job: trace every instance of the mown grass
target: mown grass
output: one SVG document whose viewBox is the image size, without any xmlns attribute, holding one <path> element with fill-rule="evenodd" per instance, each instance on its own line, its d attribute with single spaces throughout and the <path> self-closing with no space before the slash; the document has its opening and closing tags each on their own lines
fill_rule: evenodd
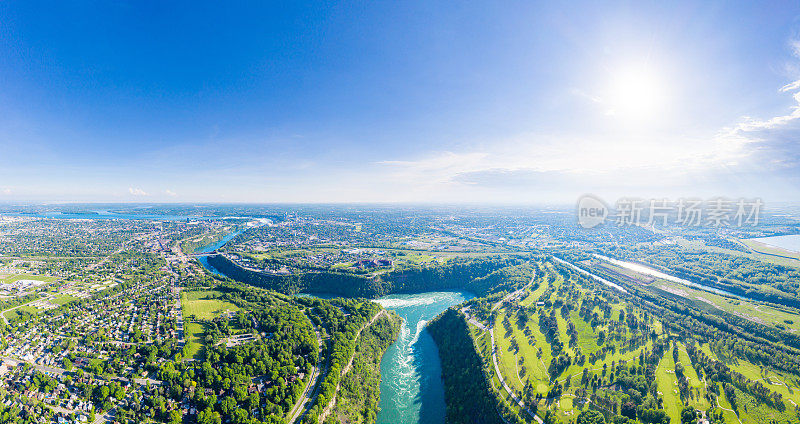
<svg viewBox="0 0 800 424">
<path fill-rule="evenodd" d="M 700 379 L 683 345 L 679 345 L 679 354 L 678 359 L 684 368 L 684 374 L 687 378 L 690 387 L 694 389 L 698 395 L 695 399 L 690 401 L 689 404 L 697 409 L 703 410 L 707 410 L 710 405 L 705 396 L 706 391 L 704 383 Z"/>
<path fill-rule="evenodd" d="M 54 298 L 50 300 L 50 302 L 59 305 L 63 305 L 76 300 L 80 300 L 77 297 L 69 295 L 62 295 Z"/>
<path fill-rule="evenodd" d="M 182 313 L 184 320 L 184 334 L 186 345 L 186 358 L 191 358 L 198 359 L 202 358 L 202 348 L 204 344 L 203 338 L 204 332 L 203 325 L 198 322 L 194 322 L 190 319 L 193 315 L 196 320 L 209 320 L 214 318 L 227 311 L 234 312 L 240 310 L 237 306 L 230 303 L 213 297 L 221 295 L 221 292 L 212 290 L 203 290 L 201 291 L 182 291 L 181 296 Z"/>
<path fill-rule="evenodd" d="M 240 310 L 237 306 L 231 303 L 218 299 L 213 297 L 221 294 L 221 292 L 209 290 L 203 291 L 187 291 L 182 293 L 182 307 L 185 320 L 192 315 L 199 319 L 212 319 L 226 311 L 230 311 L 234 312 Z"/>
<path fill-rule="evenodd" d="M 186 346 L 186 353 L 185 351 L 186 358 L 201 359 L 202 357 L 203 338 L 204 332 L 202 324 L 194 322 L 191 323 L 185 322 L 184 327 Z"/>
<path fill-rule="evenodd" d="M 656 371 L 656 380 L 657 386 L 663 397 L 663 407 L 672 422 L 680 422 L 680 414 L 683 407 L 678 390 L 677 382 L 677 378 L 674 373 L 675 367 L 671 349 L 667 349 Z"/>
</svg>

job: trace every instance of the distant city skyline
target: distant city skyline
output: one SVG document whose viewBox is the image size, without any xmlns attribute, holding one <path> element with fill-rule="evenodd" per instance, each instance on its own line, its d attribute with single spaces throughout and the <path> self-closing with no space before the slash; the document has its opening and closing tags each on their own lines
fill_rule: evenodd
<svg viewBox="0 0 800 424">
<path fill-rule="evenodd" d="M 543 2 L 405 2 L 330 4 L 323 2 L 258 3 L 246 6 L 201 2 L 44 3 L 11 1 L 0 6 L 0 202 L 319 202 L 568 203 L 589 192 L 611 201 L 619 197 L 758 197 L 769 201 L 800 200 L 800 3 L 679 2 L 616 3 L 574 2 L 567 6 Z"/>
</svg>

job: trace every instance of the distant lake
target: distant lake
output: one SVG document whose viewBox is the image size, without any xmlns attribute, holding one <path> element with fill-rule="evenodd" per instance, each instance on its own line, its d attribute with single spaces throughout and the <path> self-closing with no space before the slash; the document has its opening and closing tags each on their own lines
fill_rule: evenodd
<svg viewBox="0 0 800 424">
<path fill-rule="evenodd" d="M 800 234 L 796 234 L 794 235 L 789 235 L 766 237 L 750 239 L 750 240 L 758 242 L 800 254 Z"/>
</svg>

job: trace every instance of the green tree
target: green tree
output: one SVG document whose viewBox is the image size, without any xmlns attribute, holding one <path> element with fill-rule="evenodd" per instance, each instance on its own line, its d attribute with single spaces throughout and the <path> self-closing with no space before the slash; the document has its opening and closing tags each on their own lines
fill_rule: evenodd
<svg viewBox="0 0 800 424">
<path fill-rule="evenodd" d="M 697 418 L 696 417 L 696 412 L 694 408 L 690 406 L 686 406 L 682 411 L 681 416 L 681 424 L 688 424 L 695 423 Z"/>
<path fill-rule="evenodd" d="M 182 415 L 180 411 L 176 410 L 172 410 L 169 414 L 169 423 L 172 424 L 181 424 L 182 422 Z"/>
<path fill-rule="evenodd" d="M 605 424 L 606 422 L 603 414 L 598 411 L 594 410 L 585 410 L 580 413 L 577 418 L 576 424 Z"/>
</svg>

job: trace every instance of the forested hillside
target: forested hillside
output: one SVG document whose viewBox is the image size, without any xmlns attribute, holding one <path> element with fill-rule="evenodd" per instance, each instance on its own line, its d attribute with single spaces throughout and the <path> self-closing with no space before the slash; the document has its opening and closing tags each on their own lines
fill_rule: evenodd
<svg viewBox="0 0 800 424">
<path fill-rule="evenodd" d="M 482 363 L 472 343 L 472 339 L 463 316 L 455 309 L 451 308 L 429 323 L 428 328 L 437 345 L 442 363 L 442 374 L 445 390 L 445 397 L 447 405 L 446 416 L 446 423 L 500 424 L 504 423 L 496 411 L 496 401 L 490 393 L 489 383 L 482 369 Z"/>
<path fill-rule="evenodd" d="M 408 293 L 449 289 L 465 289 L 478 294 L 484 294 L 491 290 L 512 287 L 516 284 L 524 283 L 530 270 L 518 268 L 526 263 L 526 259 L 517 257 L 489 257 L 465 259 L 453 259 L 443 264 L 407 267 L 371 277 L 344 272 L 326 271 L 313 271 L 290 275 L 277 275 L 243 268 L 221 254 L 208 257 L 210 264 L 224 274 L 236 280 L 255 286 L 290 294 L 305 292 L 326 293 L 350 297 L 360 297 L 373 298 L 392 293 Z"/>
</svg>

